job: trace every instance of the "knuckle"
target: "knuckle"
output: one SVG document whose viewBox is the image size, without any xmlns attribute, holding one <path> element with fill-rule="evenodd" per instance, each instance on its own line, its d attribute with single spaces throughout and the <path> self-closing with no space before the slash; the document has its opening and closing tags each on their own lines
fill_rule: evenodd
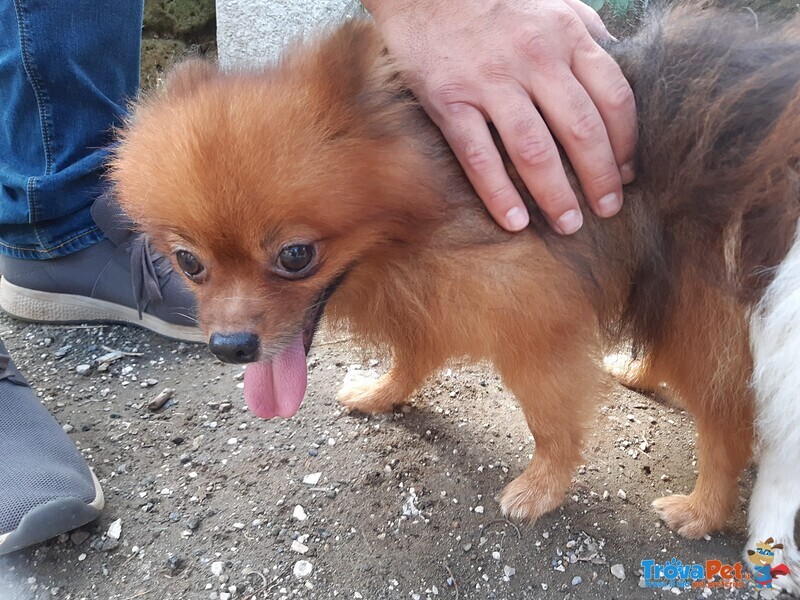
<svg viewBox="0 0 800 600">
<path fill-rule="evenodd" d="M 570 127 L 571 134 L 578 142 L 587 142 L 596 141 L 605 134 L 605 127 L 599 115 L 591 113 L 584 113 L 574 119 Z"/>
<path fill-rule="evenodd" d="M 446 108 L 451 105 L 459 105 L 463 104 L 467 96 L 467 89 L 462 83 L 452 80 L 444 80 L 446 81 L 437 82 L 431 85 L 429 93 L 430 98 L 440 105 Z"/>
<path fill-rule="evenodd" d="M 467 142 L 464 146 L 464 160 L 466 168 L 478 173 L 484 173 L 490 169 L 493 163 L 493 158 L 492 153 L 488 147 L 484 145 L 471 142 Z"/>
<path fill-rule="evenodd" d="M 593 175 L 590 179 L 589 183 L 592 188 L 599 190 L 613 190 L 619 188 L 620 184 L 620 179 L 618 170 L 615 164 L 608 164 L 604 170 Z"/>
<path fill-rule="evenodd" d="M 554 158 L 555 147 L 552 141 L 546 137 L 532 133 L 528 133 L 521 138 L 517 145 L 517 156 L 524 166 L 535 167 L 549 163 Z"/>
<path fill-rule="evenodd" d="M 559 30 L 568 35 L 579 35 L 585 31 L 585 27 L 580 18 L 574 10 L 565 8 L 561 10 L 556 11 L 554 15 L 556 24 L 559 28 Z"/>
<path fill-rule="evenodd" d="M 498 82 L 510 80 L 510 66 L 507 60 L 502 58 L 496 57 L 479 64 L 478 71 L 482 79 L 489 82 Z"/>
<path fill-rule="evenodd" d="M 500 210 L 506 207 L 513 205 L 515 200 L 516 190 L 510 185 L 505 185 L 490 191 L 486 194 L 485 204 L 489 207 Z"/>
<path fill-rule="evenodd" d="M 543 30 L 539 28 L 525 27 L 517 32 L 514 38 L 514 43 L 517 50 L 524 56 L 533 61 L 541 61 L 543 57 L 549 56 L 552 52 L 552 42 Z"/>
<path fill-rule="evenodd" d="M 576 206 L 576 202 L 574 194 L 570 188 L 565 189 L 559 188 L 557 189 L 549 189 L 542 193 L 536 200 L 538 205 L 546 214 L 552 218 L 556 218 L 560 216 L 567 210 Z"/>
<path fill-rule="evenodd" d="M 613 110 L 625 111 L 630 110 L 635 110 L 635 96 L 628 82 L 623 79 L 612 88 L 608 95 L 608 101 L 609 107 Z"/>
</svg>

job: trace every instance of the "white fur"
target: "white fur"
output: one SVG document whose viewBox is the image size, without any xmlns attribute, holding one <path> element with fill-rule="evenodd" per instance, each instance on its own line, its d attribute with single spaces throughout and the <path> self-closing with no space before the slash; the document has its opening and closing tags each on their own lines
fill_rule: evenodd
<svg viewBox="0 0 800 600">
<path fill-rule="evenodd" d="M 754 363 L 753 385 L 756 396 L 756 432 L 758 437 L 760 458 L 759 471 L 749 509 L 750 538 L 747 548 L 755 550 L 755 542 L 772 537 L 786 548 L 776 552 L 775 564 L 786 563 L 792 573 L 773 582 L 772 586 L 800 596 L 800 556 L 794 537 L 795 516 L 800 506 L 800 231 L 797 232 L 792 248 L 777 270 L 776 276 L 750 320 L 750 332 Z"/>
</svg>

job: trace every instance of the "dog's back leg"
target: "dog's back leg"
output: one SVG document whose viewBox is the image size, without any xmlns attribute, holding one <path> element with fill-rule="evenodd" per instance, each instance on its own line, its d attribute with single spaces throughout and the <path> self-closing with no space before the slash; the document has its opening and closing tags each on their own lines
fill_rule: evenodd
<svg viewBox="0 0 800 600">
<path fill-rule="evenodd" d="M 736 301 L 688 273 L 680 288 L 679 300 L 666 319 L 664 337 L 651 353 L 654 364 L 676 398 L 695 418 L 697 433 L 698 479 L 690 495 L 675 495 L 654 500 L 653 506 L 667 525 L 683 536 L 697 538 L 724 527 L 726 520 L 738 501 L 738 478 L 751 458 L 753 431 L 753 400 L 748 385 L 751 363 L 743 309 Z"/>
</svg>

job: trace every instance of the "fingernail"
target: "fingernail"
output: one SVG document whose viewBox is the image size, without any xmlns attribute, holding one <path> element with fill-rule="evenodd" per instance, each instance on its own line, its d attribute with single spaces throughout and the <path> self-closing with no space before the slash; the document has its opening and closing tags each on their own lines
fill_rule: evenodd
<svg viewBox="0 0 800 600">
<path fill-rule="evenodd" d="M 583 223 L 582 215 L 580 211 L 572 209 L 564 213 L 557 221 L 557 225 L 563 234 L 568 235 L 574 233 L 580 229 Z"/>
<path fill-rule="evenodd" d="M 529 223 L 529 216 L 526 211 L 525 211 L 519 207 L 513 207 L 505 214 L 506 225 L 509 230 L 514 231 L 518 231 L 524 229 Z"/>
<path fill-rule="evenodd" d="M 628 162 L 620 168 L 620 174 L 623 184 L 627 184 L 631 182 L 635 179 L 635 171 L 632 162 Z"/>
<path fill-rule="evenodd" d="M 620 196 L 616 193 L 611 193 L 601 198 L 598 202 L 598 212 L 601 217 L 610 217 L 618 213 L 621 208 L 622 204 Z"/>
</svg>

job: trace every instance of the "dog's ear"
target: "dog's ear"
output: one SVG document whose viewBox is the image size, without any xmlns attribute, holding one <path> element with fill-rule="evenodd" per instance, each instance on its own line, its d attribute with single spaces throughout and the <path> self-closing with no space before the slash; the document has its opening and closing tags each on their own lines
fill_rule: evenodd
<svg viewBox="0 0 800 600">
<path fill-rule="evenodd" d="M 164 86 L 165 91 L 169 96 L 176 97 L 184 97 L 194 93 L 198 86 L 212 78 L 216 75 L 218 71 L 216 65 L 210 61 L 198 58 L 191 58 L 179 64 L 171 70 L 166 79 Z"/>
<path fill-rule="evenodd" d="M 782 543 L 780 543 L 772 545 L 772 549 L 783 549 L 784 547 Z"/>
<path fill-rule="evenodd" d="M 308 54 L 301 53 L 297 56 L 290 52 L 288 56 L 290 65 L 297 58 L 306 63 L 306 67 L 314 71 L 308 79 L 319 86 L 318 94 L 321 98 L 351 106 L 358 104 L 360 99 L 372 92 L 384 90 L 387 78 L 392 78 L 394 71 L 382 38 L 372 22 L 364 20 L 354 19 L 347 22 L 321 37 Z"/>
<path fill-rule="evenodd" d="M 755 551 L 751 550 L 747 550 L 748 557 L 749 556 L 751 556 L 755 554 Z"/>
<path fill-rule="evenodd" d="M 773 537 L 769 537 L 762 543 L 769 545 L 773 543 L 774 542 L 774 538 Z"/>
</svg>

